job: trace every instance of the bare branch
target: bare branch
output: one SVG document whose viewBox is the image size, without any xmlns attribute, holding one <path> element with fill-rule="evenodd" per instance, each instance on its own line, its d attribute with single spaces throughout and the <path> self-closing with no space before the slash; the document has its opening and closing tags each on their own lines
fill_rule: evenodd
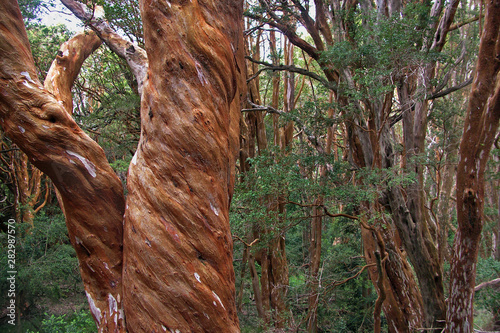
<svg viewBox="0 0 500 333">
<path fill-rule="evenodd" d="M 474 288 L 475 292 L 476 292 L 483 289 L 487 287 L 500 287 L 500 278 L 498 278 L 490 281 L 484 282 L 478 285 Z"/>
<path fill-rule="evenodd" d="M 251 77 L 247 79 L 247 83 L 248 82 L 256 78 L 264 71 L 285 71 L 297 73 L 314 79 L 322 83 L 326 87 L 336 92 L 337 90 L 337 86 L 333 84 L 324 78 L 317 74 L 308 70 L 291 65 L 279 65 L 277 66 L 270 63 L 265 62 L 254 59 L 248 56 L 244 57 L 254 63 L 265 66 L 265 67 L 260 69 Z"/>
<path fill-rule="evenodd" d="M 461 22 L 457 23 L 454 24 L 449 27 L 448 32 L 455 30 L 461 27 L 479 20 L 479 19 L 484 17 L 484 14 L 481 14 Z"/>
<path fill-rule="evenodd" d="M 440 92 L 436 92 L 432 94 L 432 95 L 428 97 L 428 100 L 432 100 L 437 98 L 442 97 L 456 91 L 461 89 L 471 84 L 472 84 L 473 80 L 473 76 L 471 77 L 465 81 L 457 85 L 444 90 Z"/>
<path fill-rule="evenodd" d="M 233 235 L 233 239 L 234 238 L 238 240 L 243 243 L 246 247 L 251 247 L 257 243 L 260 239 L 259 238 L 255 239 L 250 243 L 247 243 L 242 239 L 238 236 L 237 235 Z"/>
<path fill-rule="evenodd" d="M 313 46 L 303 39 L 296 34 L 295 30 L 288 26 L 279 22 L 267 19 L 261 16 L 246 12 L 245 15 L 250 18 L 269 25 L 281 31 L 284 35 L 288 37 L 291 42 L 296 46 L 302 49 L 310 56 L 317 61 L 319 58 L 319 54 L 318 49 Z"/>
</svg>

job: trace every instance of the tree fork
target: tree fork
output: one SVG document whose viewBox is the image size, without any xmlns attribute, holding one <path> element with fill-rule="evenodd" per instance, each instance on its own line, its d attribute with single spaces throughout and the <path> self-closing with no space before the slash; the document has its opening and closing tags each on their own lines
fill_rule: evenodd
<svg viewBox="0 0 500 333">
<path fill-rule="evenodd" d="M 61 103 L 41 85 L 38 79 L 23 21 L 17 2 L 13 0 L 8 0 L 0 2 L 0 51 L 2 58 L 0 65 L 0 124 L 5 132 L 28 156 L 32 163 L 50 177 L 60 192 L 65 213 L 69 236 L 78 256 L 82 278 L 91 309 L 100 331 L 114 332 L 123 330 L 123 316 L 121 312 L 122 286 L 121 280 L 122 262 L 122 218 L 124 211 L 124 201 L 122 184 L 109 165 L 101 148 L 80 129 Z"/>
</svg>

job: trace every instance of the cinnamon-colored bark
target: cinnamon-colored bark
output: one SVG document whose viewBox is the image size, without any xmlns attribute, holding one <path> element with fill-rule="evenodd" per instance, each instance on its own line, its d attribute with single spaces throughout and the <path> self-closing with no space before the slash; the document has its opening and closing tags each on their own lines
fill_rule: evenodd
<svg viewBox="0 0 500 333">
<path fill-rule="evenodd" d="M 500 0 L 489 0 L 486 4 L 486 14 L 479 49 L 477 67 L 469 99 L 467 114 L 465 119 L 463 137 L 460 145 L 456 184 L 457 214 L 458 226 L 454 244 L 454 251 L 451 264 L 450 279 L 450 295 L 448 301 L 447 323 L 446 332 L 473 332 L 473 303 L 476 272 L 476 265 L 483 222 L 484 194 L 484 173 L 491 148 L 498 130 L 500 115 L 500 82 L 496 79 L 500 68 Z"/>
<path fill-rule="evenodd" d="M 128 331 L 133 332 L 153 331 L 228 332 L 239 332 L 235 301 L 234 274 L 232 263 L 232 239 L 230 234 L 228 213 L 234 179 L 234 164 L 239 138 L 240 77 L 244 74 L 242 47 L 242 1 L 226 0 L 160 1 L 140 0 L 149 68 L 143 91 L 141 110 L 141 139 L 129 170 L 127 206 L 125 218 L 124 255 L 124 303 Z"/>
<path fill-rule="evenodd" d="M 58 100 L 42 86 L 38 80 L 22 18 L 16 1 L 7 0 L 0 3 L 0 53 L 2 57 L 0 64 L 0 123 L 4 131 L 28 156 L 31 162 L 50 177 L 60 192 L 64 206 L 70 239 L 77 252 L 83 281 L 92 312 L 101 331 L 117 331 L 123 328 L 123 317 L 121 313 L 122 229 L 122 218 L 124 210 L 124 202 L 122 185 L 107 162 L 103 150 L 80 129 Z"/>
<path fill-rule="evenodd" d="M 75 80 L 79 73 L 82 65 L 86 58 L 96 50 L 102 43 L 101 39 L 92 31 L 80 33 L 61 45 L 56 57 L 51 66 L 44 82 L 44 87 L 59 101 L 61 101 L 63 106 L 70 115 L 73 111 L 73 105 L 71 89 Z"/>
</svg>

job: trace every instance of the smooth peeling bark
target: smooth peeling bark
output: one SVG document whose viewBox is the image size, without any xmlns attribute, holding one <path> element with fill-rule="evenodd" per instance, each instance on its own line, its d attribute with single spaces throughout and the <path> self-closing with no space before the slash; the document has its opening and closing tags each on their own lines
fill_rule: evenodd
<svg viewBox="0 0 500 333">
<path fill-rule="evenodd" d="M 101 39 L 92 31 L 85 31 L 76 35 L 66 42 L 62 44 L 48 72 L 44 82 L 44 86 L 58 101 L 62 101 L 62 105 L 70 115 L 73 111 L 73 103 L 71 89 L 75 80 L 79 73 L 83 63 L 102 43 Z"/>
<path fill-rule="evenodd" d="M 234 179 L 234 164 L 238 141 L 239 118 L 237 114 L 241 90 L 239 84 L 243 61 L 240 49 L 242 38 L 242 2 L 233 0 L 217 1 L 145 1 L 140 2 L 144 26 L 146 49 L 149 61 L 148 77 L 144 85 L 141 113 L 142 127 L 140 142 L 129 169 L 127 207 L 125 218 L 124 253 L 124 302 L 128 332 L 176 331 L 187 332 L 239 332 L 239 327 L 235 303 L 234 273 L 232 263 L 232 242 L 229 226 L 229 207 Z"/>
<path fill-rule="evenodd" d="M 454 244 L 454 251 L 451 263 L 450 276 L 450 295 L 448 299 L 448 307 L 446 332 L 473 332 L 473 304 L 476 273 L 476 265 L 483 224 L 484 196 L 484 174 L 491 149 L 498 129 L 500 117 L 500 83 L 497 78 L 500 67 L 500 0 L 489 0 L 486 4 L 486 14 L 479 49 L 477 67 L 469 98 L 469 103 L 464 125 L 464 130 L 459 151 L 459 161 L 457 169 L 456 192 L 457 218 L 458 226 Z"/>
<path fill-rule="evenodd" d="M 26 153 L 33 164 L 49 176 L 60 192 L 63 202 L 70 239 L 76 250 L 80 265 L 80 269 L 86 292 L 93 315 L 101 332 L 114 332 L 123 330 L 123 322 L 121 312 L 122 230 L 122 219 L 124 211 L 124 202 L 122 185 L 107 162 L 103 150 L 81 130 L 56 98 L 45 89 L 38 80 L 22 18 L 17 2 L 12 0 L 0 1 L 0 123 L 5 133 Z"/>
</svg>

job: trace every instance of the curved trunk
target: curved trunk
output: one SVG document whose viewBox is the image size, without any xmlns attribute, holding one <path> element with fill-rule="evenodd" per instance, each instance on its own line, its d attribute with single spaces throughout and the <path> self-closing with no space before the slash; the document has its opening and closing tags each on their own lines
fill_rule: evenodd
<svg viewBox="0 0 500 333">
<path fill-rule="evenodd" d="M 232 244 L 228 216 L 234 178 L 234 163 L 238 146 L 240 94 L 243 67 L 242 30 L 242 2 L 229 0 L 221 1 L 204 0 L 184 2 L 156 1 L 143 0 L 141 5 L 149 67 L 147 78 L 144 84 L 141 111 L 142 130 L 139 145 L 129 170 L 127 208 L 125 217 L 124 256 L 124 306 L 127 318 L 127 329 L 132 332 L 153 331 L 235 332 L 239 331 L 235 302 L 234 275 L 232 263 Z"/>
<path fill-rule="evenodd" d="M 120 181 L 107 162 L 103 150 L 82 131 L 54 96 L 42 87 L 36 76 L 36 72 L 22 18 L 16 1 L 7 0 L 0 3 L 0 51 L 2 58 L 0 65 L 0 122 L 5 132 L 28 156 L 31 162 L 50 177 L 60 192 L 64 207 L 69 236 L 78 256 L 82 278 L 93 315 L 101 331 L 116 331 L 123 328 L 121 310 L 122 232 L 122 218 L 124 210 L 123 188 Z"/>
<path fill-rule="evenodd" d="M 102 43 L 99 37 L 92 31 L 87 31 L 76 35 L 66 42 L 62 44 L 57 54 L 56 58 L 52 63 L 44 82 L 44 86 L 56 99 L 60 101 L 70 115 L 73 111 L 73 103 L 71 90 L 72 86 L 80 71 L 82 65 L 86 58 L 96 50 Z"/>
</svg>

